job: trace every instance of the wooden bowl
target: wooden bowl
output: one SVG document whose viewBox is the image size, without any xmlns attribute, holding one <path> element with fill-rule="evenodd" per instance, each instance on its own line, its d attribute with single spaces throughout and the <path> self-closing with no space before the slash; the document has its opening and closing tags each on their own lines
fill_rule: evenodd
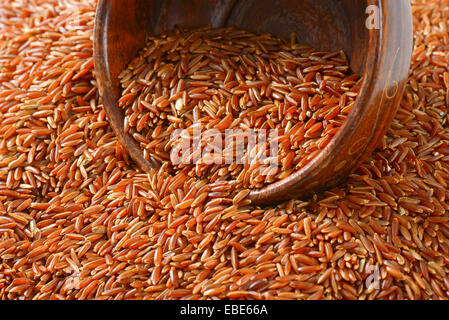
<svg viewBox="0 0 449 320">
<path fill-rule="evenodd" d="M 251 191 L 250 198 L 254 204 L 262 205 L 294 198 L 304 198 L 315 192 L 338 185 L 355 169 L 360 162 L 372 153 L 395 115 L 403 93 L 408 73 L 413 45 L 411 8 L 408 0 L 215 0 L 99 0 L 96 18 L 94 43 L 95 51 L 95 70 L 100 93 L 113 130 L 139 167 L 146 171 L 158 165 L 156 161 L 146 160 L 141 149 L 133 138 L 123 132 L 124 114 L 117 104 L 121 92 L 118 76 L 144 46 L 147 35 L 156 35 L 171 29 L 177 24 L 193 27 L 209 24 L 215 27 L 232 25 L 258 33 L 270 33 L 287 39 L 293 30 L 298 36 L 298 42 L 310 44 L 318 49 L 329 51 L 344 50 L 350 59 L 352 71 L 364 76 L 362 88 L 355 105 L 343 127 L 330 143 L 310 164 L 281 181 L 271 184 L 260 190 Z"/>
</svg>

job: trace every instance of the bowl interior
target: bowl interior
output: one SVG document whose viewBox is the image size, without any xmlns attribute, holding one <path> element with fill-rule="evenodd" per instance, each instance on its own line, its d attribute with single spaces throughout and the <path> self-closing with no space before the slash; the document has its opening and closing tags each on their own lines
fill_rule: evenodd
<svg viewBox="0 0 449 320">
<path fill-rule="evenodd" d="M 108 20 L 105 24 L 105 30 L 114 32 L 110 26 L 120 26 L 120 34 L 113 35 L 116 39 L 110 39 L 126 44 L 118 58 L 111 56 L 109 65 L 113 67 L 113 77 L 120 73 L 144 45 L 147 35 L 157 35 L 165 31 L 173 29 L 175 25 L 181 25 L 189 27 L 197 27 L 210 24 L 214 27 L 219 27 L 233 25 L 237 27 L 258 33 L 270 33 L 287 40 L 291 33 L 295 31 L 299 43 L 307 43 L 320 50 L 330 51 L 343 50 L 349 57 L 352 70 L 357 73 L 361 74 L 366 60 L 369 37 L 369 32 L 364 26 L 367 16 L 365 12 L 368 0 L 214 0 L 137 0 L 117 1 L 113 0 L 109 8 Z"/>
<path fill-rule="evenodd" d="M 139 145 L 134 139 L 123 131 L 124 116 L 118 105 L 121 91 L 118 76 L 145 45 L 146 38 L 171 30 L 177 25 L 189 27 L 198 27 L 208 25 L 215 27 L 234 26 L 258 33 L 270 33 L 287 40 L 292 32 L 296 32 L 297 42 L 311 45 L 320 51 L 344 51 L 348 57 L 352 71 L 365 76 L 360 95 L 346 123 L 342 129 L 320 155 L 304 168 L 284 180 L 272 184 L 260 191 L 253 191 L 254 199 L 271 201 L 274 196 L 266 197 L 265 194 L 280 195 L 285 198 L 295 195 L 305 195 L 320 186 L 331 185 L 343 178 L 361 156 L 356 156 L 350 161 L 344 160 L 345 166 L 340 166 L 341 170 L 332 174 L 324 170 L 337 159 L 345 156 L 340 150 L 353 138 L 364 111 L 368 110 L 367 90 L 371 81 L 371 73 L 366 74 L 366 70 L 375 69 L 379 62 L 375 34 L 365 26 L 368 17 L 366 10 L 368 5 L 375 4 L 381 6 L 383 0 L 205 0 L 99 0 L 95 28 L 95 55 L 97 77 L 99 88 L 110 122 L 120 141 L 127 149 L 131 156 L 141 169 L 147 171 L 159 165 L 154 159 L 145 159 Z M 371 135 L 367 130 L 366 135 Z M 288 192 L 283 192 L 286 187 Z"/>
</svg>

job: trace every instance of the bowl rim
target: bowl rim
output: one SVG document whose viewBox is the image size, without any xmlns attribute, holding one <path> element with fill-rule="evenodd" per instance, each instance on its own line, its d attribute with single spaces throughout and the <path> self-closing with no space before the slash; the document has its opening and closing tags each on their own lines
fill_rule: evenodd
<svg viewBox="0 0 449 320">
<path fill-rule="evenodd" d="M 301 197 L 309 196 L 314 192 L 329 189 L 329 185 L 313 186 L 313 179 L 318 172 L 322 171 L 319 167 L 329 165 L 337 156 L 343 147 L 347 146 L 349 138 L 355 133 L 360 132 L 358 127 L 353 129 L 352 124 L 357 124 L 371 108 L 378 107 L 387 101 L 383 100 L 387 93 L 388 83 L 382 85 L 383 71 L 384 64 L 391 53 L 387 49 L 394 45 L 388 41 L 389 36 L 394 33 L 392 25 L 396 23 L 394 13 L 390 12 L 391 4 L 386 0 L 365 0 L 364 5 L 378 5 L 380 17 L 380 30 L 369 29 L 368 50 L 362 73 L 363 79 L 361 89 L 353 107 L 342 127 L 329 143 L 309 164 L 294 172 L 290 176 L 266 186 L 259 190 L 252 190 L 249 196 L 253 203 L 263 205 L 284 200 L 296 198 L 299 193 L 296 184 L 307 185 L 309 182 L 309 188 L 303 190 Z M 405 86 L 405 80 L 408 74 L 408 68 L 411 62 L 412 48 L 407 47 L 413 44 L 412 32 L 413 28 L 412 23 L 411 8 L 408 13 L 400 17 L 409 24 L 410 34 L 401 35 L 410 38 L 410 42 L 405 47 L 399 47 L 392 62 L 396 63 L 396 58 L 400 56 L 405 60 L 399 62 L 407 65 L 407 69 L 399 78 L 404 84 L 401 89 L 400 81 L 396 81 L 397 88 L 396 97 L 401 97 Z M 358 150 L 351 162 L 355 163 L 354 168 L 342 172 L 347 172 L 346 176 L 356 169 L 360 163 L 368 157 L 376 146 L 375 142 L 380 135 L 378 128 L 380 116 L 377 120 L 376 127 L 376 131 L 371 132 L 369 138 L 363 142 L 363 147 Z M 373 103 L 379 95 L 379 86 L 383 87 L 382 97 L 379 105 Z M 397 5 L 410 7 L 408 0 L 395 0 Z M 330 186 L 335 186 L 342 182 L 341 178 L 336 182 Z M 394 66 L 390 66 L 389 71 L 391 76 Z M 407 48 L 411 54 L 406 58 Z M 285 190 L 294 190 L 293 195 Z M 384 127 L 381 133 L 385 132 L 388 127 Z"/>
</svg>

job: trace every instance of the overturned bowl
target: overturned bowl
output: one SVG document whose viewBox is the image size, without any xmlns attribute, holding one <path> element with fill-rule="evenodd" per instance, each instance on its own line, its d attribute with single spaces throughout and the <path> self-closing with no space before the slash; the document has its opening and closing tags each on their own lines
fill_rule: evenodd
<svg viewBox="0 0 449 320">
<path fill-rule="evenodd" d="M 96 76 L 103 103 L 111 125 L 119 140 L 139 167 L 145 171 L 158 166 L 157 160 L 145 160 L 142 151 L 135 140 L 124 131 L 124 114 L 118 103 L 121 94 L 119 75 L 144 46 L 147 37 L 171 30 L 176 25 L 197 27 L 209 24 L 216 28 L 231 25 L 257 33 L 269 33 L 287 39 L 292 31 L 298 35 L 298 42 L 309 44 L 318 49 L 329 51 L 343 50 L 349 58 L 352 71 L 363 76 L 362 87 L 356 102 L 343 127 L 321 153 L 306 166 L 282 180 L 250 193 L 249 198 L 254 204 L 263 205 L 295 198 L 304 198 L 316 192 L 339 185 L 374 149 L 394 117 L 403 94 L 410 64 L 413 44 L 411 5 L 408 0 L 251 0 L 98 0 L 94 43 Z"/>
</svg>

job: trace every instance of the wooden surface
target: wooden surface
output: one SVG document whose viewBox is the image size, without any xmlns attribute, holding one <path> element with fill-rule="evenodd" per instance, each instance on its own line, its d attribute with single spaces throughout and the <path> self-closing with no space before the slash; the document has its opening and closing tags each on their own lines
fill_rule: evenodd
<svg viewBox="0 0 449 320">
<path fill-rule="evenodd" d="M 275 1 L 263 0 L 99 0 L 96 19 L 94 44 L 95 50 L 95 69 L 100 91 L 111 126 L 138 166 L 145 171 L 157 166 L 157 162 L 144 160 L 142 151 L 135 141 L 123 131 L 123 114 L 117 105 L 120 94 L 118 75 L 145 44 L 146 37 L 150 34 L 157 34 L 170 29 L 176 24 L 194 27 L 209 24 L 214 26 L 233 25 L 259 33 L 269 32 L 281 37 L 287 37 L 293 30 L 297 33 L 300 42 L 307 43 L 321 50 L 344 50 L 349 56 L 353 71 L 364 75 L 363 87 L 347 122 L 325 150 L 307 166 L 289 177 L 250 194 L 253 203 L 262 205 L 289 199 L 309 197 L 314 192 L 335 186 L 344 180 L 364 158 L 371 154 L 396 113 L 406 82 L 413 45 L 411 8 L 408 0 L 281 0 Z M 367 30 L 365 22 L 368 18 L 366 8 L 370 5 L 377 5 L 382 13 L 380 29 Z"/>
</svg>

